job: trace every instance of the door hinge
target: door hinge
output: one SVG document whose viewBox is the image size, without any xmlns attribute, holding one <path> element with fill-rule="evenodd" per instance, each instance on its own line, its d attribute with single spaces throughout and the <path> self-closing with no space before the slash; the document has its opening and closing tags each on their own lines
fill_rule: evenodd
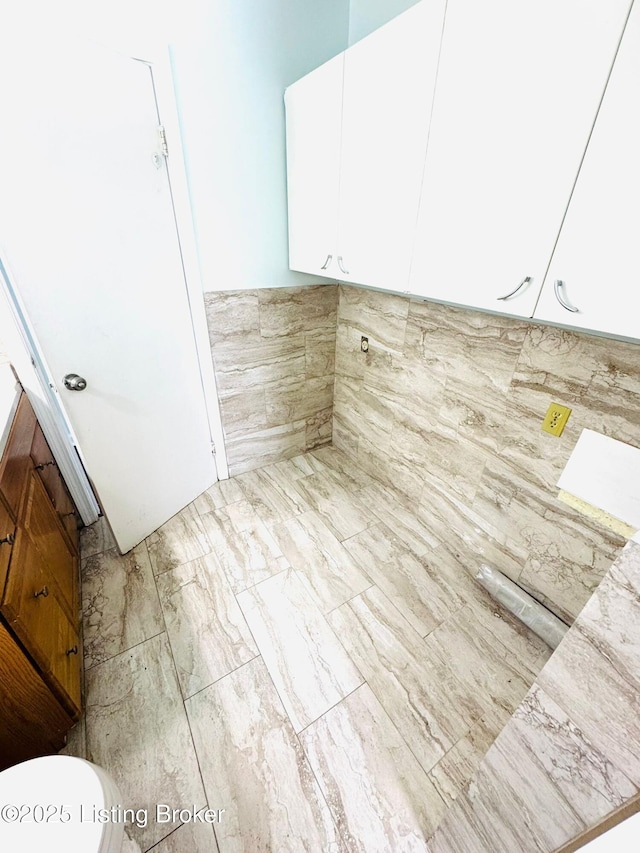
<svg viewBox="0 0 640 853">
<path fill-rule="evenodd" d="M 163 156 L 168 157 L 169 155 L 169 151 L 166 136 L 166 132 L 164 126 L 160 125 L 158 129 Z"/>
</svg>

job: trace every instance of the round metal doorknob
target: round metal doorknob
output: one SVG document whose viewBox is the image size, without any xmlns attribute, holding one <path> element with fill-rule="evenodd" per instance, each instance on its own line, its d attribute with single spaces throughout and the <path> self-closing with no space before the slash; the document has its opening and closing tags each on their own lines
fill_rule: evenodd
<svg viewBox="0 0 640 853">
<path fill-rule="evenodd" d="M 82 391 L 87 387 L 87 383 L 84 378 L 74 373 L 71 373 L 64 376 L 63 382 L 65 387 L 69 390 L 74 391 Z"/>
</svg>

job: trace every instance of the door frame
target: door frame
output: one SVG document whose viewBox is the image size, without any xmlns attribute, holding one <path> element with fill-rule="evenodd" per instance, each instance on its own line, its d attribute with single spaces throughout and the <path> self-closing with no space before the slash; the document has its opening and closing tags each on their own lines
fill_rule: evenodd
<svg viewBox="0 0 640 853">
<path fill-rule="evenodd" d="M 227 479 L 229 475 L 220 407 L 210 346 L 200 270 L 173 78 L 169 46 L 145 52 L 145 59 L 126 53 L 129 59 L 146 64 L 150 71 L 158 115 L 162 117 L 170 153 L 165 159 L 194 338 L 218 479 Z M 2 328 L 10 354 L 84 523 L 92 524 L 101 513 L 82 461 L 81 450 L 56 388 L 56 384 L 43 356 L 21 300 L 19 288 L 6 265 L 0 248 L 0 294 L 7 303 L 7 318 Z"/>
<path fill-rule="evenodd" d="M 229 474 L 220 406 L 211 351 L 197 244 L 176 98 L 170 48 L 166 45 L 162 49 L 145 51 L 147 58 L 137 59 L 150 67 L 158 111 L 165 129 L 169 153 L 166 162 L 175 217 L 184 270 L 187 293 L 194 331 L 194 337 L 201 375 L 218 479 L 229 479 Z"/>
</svg>

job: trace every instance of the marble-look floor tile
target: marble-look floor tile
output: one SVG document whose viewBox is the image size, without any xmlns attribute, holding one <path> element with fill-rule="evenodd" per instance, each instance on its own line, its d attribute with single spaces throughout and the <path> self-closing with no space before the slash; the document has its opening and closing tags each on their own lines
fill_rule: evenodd
<svg viewBox="0 0 640 853">
<path fill-rule="evenodd" d="M 275 466 L 264 468 L 244 473 L 235 478 L 244 498 L 251 504 L 260 518 L 267 524 L 278 523 L 304 512 L 310 507 L 291 481 L 286 482 L 286 479 L 273 470 Z"/>
<path fill-rule="evenodd" d="M 494 635 L 484 627 L 475 610 L 467 604 L 436 629 L 424 641 L 432 654 L 448 664 L 450 671 L 462 684 L 466 684 L 470 694 L 477 696 L 486 711 L 494 704 L 512 713 L 526 694 L 532 681 L 532 676 L 527 667 L 520 663 L 516 653 L 497 641 Z"/>
<path fill-rule="evenodd" d="M 292 570 L 288 570 L 238 595 L 238 600 L 263 658 L 296 731 L 302 729 L 362 683 L 362 678 L 299 578 Z"/>
<path fill-rule="evenodd" d="M 124 806 L 136 809 L 143 808 L 154 816 L 156 803 L 165 803 L 179 808 L 183 806 L 201 808 L 206 801 L 195 753 L 166 635 L 161 634 L 87 671 L 86 676 L 86 695 L 87 745 L 92 760 L 112 775 L 122 795 Z M 160 824 L 151 819 L 145 827 L 130 826 L 131 835 L 145 851 L 175 828 L 171 823 Z"/>
<path fill-rule="evenodd" d="M 359 502 L 355 493 L 349 491 L 332 471 L 324 471 L 296 481 L 296 486 L 309 505 L 321 515 L 325 523 L 339 540 L 343 540 L 360 532 L 372 524 L 377 522 L 377 518 Z"/>
<path fill-rule="evenodd" d="M 595 749 L 602 753 L 639 788 L 640 786 L 640 763 L 638 759 L 638 744 L 640 740 L 640 717 L 637 685 L 629 683 L 612 662 L 600 652 L 581 632 L 578 620 L 571 630 L 571 643 L 563 640 L 537 678 L 537 683 L 571 718 Z M 580 672 L 580 678 L 576 679 L 575 672 Z"/>
<path fill-rule="evenodd" d="M 516 850 L 523 853 L 538 853 L 556 850 L 587 827 L 558 791 L 549 775 L 517 738 L 510 737 L 508 726 L 489 750 L 468 790 L 467 796 L 479 825 L 500 838 L 505 851 Z"/>
<path fill-rule="evenodd" d="M 158 577 L 158 589 L 177 672 L 183 695 L 188 697 L 257 656 L 257 648 L 227 580 L 214 554 L 210 554 L 164 573 Z"/>
<path fill-rule="evenodd" d="M 512 653 L 520 666 L 520 671 L 525 680 L 527 671 L 530 675 L 530 680 L 534 679 L 551 656 L 552 650 L 548 645 L 480 587 L 473 596 L 466 594 L 467 601 L 485 630 Z"/>
<path fill-rule="evenodd" d="M 476 773 L 483 758 L 510 717 L 509 713 L 503 709 L 494 706 L 445 754 L 429 772 L 429 776 L 445 802 L 450 806 L 462 791 L 464 791 Z"/>
<path fill-rule="evenodd" d="M 334 447 L 323 447 L 312 452 L 313 457 L 323 463 L 324 466 L 338 475 L 342 483 L 350 490 L 359 490 L 376 485 L 376 481 L 362 470 L 347 454 Z"/>
<path fill-rule="evenodd" d="M 95 523 L 83 528 L 80 532 L 80 554 L 82 558 L 89 557 L 117 547 L 115 540 L 105 517 L 101 516 Z"/>
<path fill-rule="evenodd" d="M 375 586 L 328 615 L 329 622 L 372 689 L 425 771 L 429 771 L 482 714 L 482 707 L 471 698 L 466 703 L 460 701 L 460 693 L 450 691 L 451 681 L 442 689 L 442 667 L 433 666 L 424 642 Z"/>
<path fill-rule="evenodd" d="M 219 849 L 215 839 L 214 828 L 212 824 L 190 822 L 182 825 L 156 845 L 148 853 L 218 853 Z M 223 822 L 225 815 L 220 815 Z M 124 849 L 121 853 L 128 853 Z"/>
<path fill-rule="evenodd" d="M 415 512 L 417 505 L 411 509 L 406 506 L 407 498 L 393 488 L 380 483 L 362 489 L 360 496 L 364 504 L 382 521 L 391 529 L 395 535 L 418 556 L 427 554 L 439 545 L 440 541 L 431 531 L 428 525 L 418 519 Z"/>
<path fill-rule="evenodd" d="M 518 740 L 552 781 L 558 792 L 587 826 L 594 825 L 613 809 L 617 808 L 637 793 L 637 789 L 615 765 L 587 739 L 581 730 L 544 690 L 535 684 L 512 717 L 508 730 L 499 739 L 502 751 L 509 751 L 514 740 Z"/>
<path fill-rule="evenodd" d="M 312 455 L 304 453 L 291 458 L 274 463 L 266 468 L 269 473 L 278 483 L 288 485 L 292 480 L 296 480 L 310 475 L 315 473 L 315 469 L 311 463 Z"/>
<path fill-rule="evenodd" d="M 213 548 L 216 558 L 224 570 L 233 592 L 237 593 L 287 568 L 288 564 L 275 540 L 247 501 L 243 500 L 206 514 L 202 516 L 202 523 Z"/>
<path fill-rule="evenodd" d="M 326 613 L 371 586 L 373 582 L 358 566 L 347 551 L 326 526 L 316 511 L 309 511 L 272 528 L 272 532 L 285 557 L 296 572 L 322 611 Z"/>
<path fill-rule="evenodd" d="M 203 528 L 200 518 L 192 503 L 178 513 L 148 537 L 146 541 L 153 571 L 156 576 L 179 565 L 209 553 L 211 547 Z"/>
<path fill-rule="evenodd" d="M 227 809 L 216 831 L 221 853 L 253 853 L 271 851 L 282 853 L 340 851 L 341 845 L 337 829 L 300 745 L 262 661 L 257 658 L 186 701 L 186 706 L 201 765 L 209 807 Z"/>
<path fill-rule="evenodd" d="M 640 622 L 638 615 L 640 604 L 640 545 L 630 541 L 626 546 L 600 585 L 581 612 L 578 621 L 580 631 L 606 658 L 616 660 L 617 671 L 630 684 L 640 691 L 640 674 L 636 663 L 640 656 Z"/>
<path fill-rule="evenodd" d="M 221 508 L 244 498 L 244 494 L 236 478 L 230 478 L 225 480 L 220 480 L 215 483 L 201 495 L 196 498 L 193 504 L 197 512 L 202 515 L 215 509 Z"/>
<path fill-rule="evenodd" d="M 387 526 L 381 522 L 342 542 L 362 570 L 366 572 L 421 636 L 425 636 L 466 603 L 439 568 L 436 554 L 429 558 L 419 558 L 398 539 Z"/>
<path fill-rule="evenodd" d="M 364 685 L 302 732 L 301 737 L 304 748 L 338 824 L 349 851 L 362 851 L 366 853 L 407 853 L 411 851 L 424 853 L 428 836 L 435 830 L 445 809 L 444 803 L 368 686 Z"/>
<path fill-rule="evenodd" d="M 90 668 L 164 631 L 164 624 L 146 544 L 142 543 L 125 555 L 120 555 L 116 548 L 84 559 L 82 563 L 82 599 L 84 654 L 85 667 Z"/>
</svg>

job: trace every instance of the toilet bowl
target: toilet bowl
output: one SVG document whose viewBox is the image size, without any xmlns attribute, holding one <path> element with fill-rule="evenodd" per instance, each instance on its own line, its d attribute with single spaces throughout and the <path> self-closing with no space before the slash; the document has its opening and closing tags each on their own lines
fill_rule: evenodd
<svg viewBox="0 0 640 853">
<path fill-rule="evenodd" d="M 120 853 L 124 834 L 124 824 L 117 821 L 122 802 L 117 786 L 104 770 L 82 759 L 63 755 L 53 755 L 29 760 L 0 772 L 0 850 L 10 853 L 44 851 L 55 853 Z"/>
</svg>

